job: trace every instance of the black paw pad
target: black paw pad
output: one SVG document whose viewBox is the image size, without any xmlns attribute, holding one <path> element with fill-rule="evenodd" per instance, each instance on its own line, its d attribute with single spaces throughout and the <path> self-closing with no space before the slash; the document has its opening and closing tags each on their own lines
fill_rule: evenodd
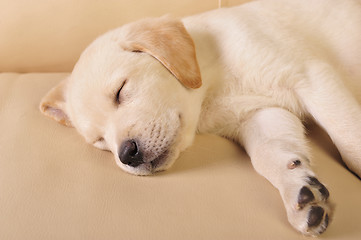
<svg viewBox="0 0 361 240">
<path fill-rule="evenodd" d="M 324 209 L 322 207 L 316 206 L 312 206 L 308 216 L 308 222 L 307 220 L 308 226 L 309 227 L 314 227 L 319 226 L 323 218 L 324 213 Z"/>
<path fill-rule="evenodd" d="M 330 194 L 329 193 L 328 189 L 321 183 L 320 183 L 318 179 L 314 177 L 309 177 L 307 182 L 312 186 L 316 187 L 318 189 L 322 196 L 324 200 L 327 200 L 328 199 Z"/>
<path fill-rule="evenodd" d="M 310 189 L 308 187 L 304 186 L 305 187 L 302 187 L 299 193 L 298 198 L 298 207 L 302 209 L 305 205 L 309 203 L 315 199 L 314 195 Z"/>
</svg>

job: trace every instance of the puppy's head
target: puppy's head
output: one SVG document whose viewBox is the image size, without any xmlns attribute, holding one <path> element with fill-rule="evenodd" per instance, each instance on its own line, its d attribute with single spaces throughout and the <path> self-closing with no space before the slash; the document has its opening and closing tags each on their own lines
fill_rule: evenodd
<svg viewBox="0 0 361 240">
<path fill-rule="evenodd" d="M 94 41 L 82 54 L 71 75 L 48 92 L 41 102 L 40 109 L 44 114 L 65 125 L 75 127 L 85 140 L 98 148 L 111 151 L 114 155 L 117 164 L 127 172 L 139 175 L 145 175 L 167 169 L 174 161 L 180 152 L 190 145 L 194 136 L 201 106 L 201 97 L 197 90 L 201 85 L 200 73 L 196 58 L 194 45 L 192 40 L 181 22 L 167 18 L 157 18 L 138 21 L 107 33 Z"/>
</svg>

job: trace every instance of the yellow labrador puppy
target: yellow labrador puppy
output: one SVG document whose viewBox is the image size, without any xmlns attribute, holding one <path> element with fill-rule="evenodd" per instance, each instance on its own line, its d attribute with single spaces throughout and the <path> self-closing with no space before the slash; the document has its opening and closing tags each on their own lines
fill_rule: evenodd
<svg viewBox="0 0 361 240">
<path fill-rule="evenodd" d="M 361 177 L 361 111 L 360 106 L 344 85 L 346 81 L 361 81 L 361 2 L 356 0 L 325 0 L 311 1 L 269 0 L 252 2 L 233 8 L 216 10 L 178 20 L 166 17 L 141 20 L 111 31 L 96 39 L 82 54 L 71 75 L 48 93 L 41 102 L 40 109 L 46 115 L 65 125 L 75 127 L 87 142 L 98 148 L 112 151 L 119 167 L 132 174 L 146 175 L 169 168 L 181 152 L 189 146 L 197 132 L 217 134 L 239 142 L 247 151 L 257 172 L 264 176 L 280 191 L 291 225 L 303 234 L 318 235 L 327 228 L 332 212 L 329 201 L 329 192 L 310 169 L 310 157 L 304 132 L 303 120 L 310 116 L 326 130 L 336 145 L 348 167 Z"/>
</svg>

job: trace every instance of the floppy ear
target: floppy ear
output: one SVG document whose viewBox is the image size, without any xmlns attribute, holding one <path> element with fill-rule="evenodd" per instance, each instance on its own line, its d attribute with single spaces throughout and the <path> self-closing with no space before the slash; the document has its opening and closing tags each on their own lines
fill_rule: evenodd
<svg viewBox="0 0 361 240">
<path fill-rule="evenodd" d="M 172 19 L 168 17 L 160 17 L 162 18 L 148 19 L 141 20 L 129 26 L 127 37 L 127 45 L 123 47 L 127 50 L 135 52 L 144 52 L 149 54 L 161 62 L 185 87 L 192 88 L 199 88 L 202 84 L 200 71 L 196 57 L 196 53 L 194 43 L 191 37 L 185 28 L 181 21 Z"/>
<path fill-rule="evenodd" d="M 71 127 L 72 125 L 65 111 L 65 106 L 64 91 L 66 84 L 67 79 L 66 79 L 62 81 L 57 85 L 50 90 L 42 99 L 39 108 L 40 106 L 40 111 L 45 115 L 66 126 Z"/>
</svg>

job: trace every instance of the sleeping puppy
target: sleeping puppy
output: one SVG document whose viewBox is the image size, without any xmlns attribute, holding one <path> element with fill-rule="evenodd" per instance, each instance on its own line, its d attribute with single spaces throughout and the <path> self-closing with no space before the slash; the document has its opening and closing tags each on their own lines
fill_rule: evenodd
<svg viewBox="0 0 361 240">
<path fill-rule="evenodd" d="M 307 119 L 313 119 L 325 129 L 337 147 L 350 170 L 361 177 L 361 109 L 356 100 L 345 87 L 346 82 L 361 82 L 361 1 L 327 0 L 309 1 L 268 0 L 253 2 L 229 9 L 220 9 L 178 20 L 167 17 L 141 20 L 111 31 L 96 39 L 82 54 L 71 75 L 51 90 L 42 100 L 40 108 L 44 114 L 67 126 L 74 126 L 87 142 L 98 148 L 111 151 L 118 166 L 127 172 L 138 175 L 149 175 L 169 168 L 181 152 L 191 145 L 196 133 L 211 133 L 220 135 L 235 141 L 245 148 L 256 171 L 270 181 L 280 192 L 286 209 L 289 221 L 294 228 L 306 235 L 317 235 L 325 231 L 329 223 L 332 213 L 328 190 L 317 178 L 310 167 L 310 158 L 303 123 Z"/>
</svg>

